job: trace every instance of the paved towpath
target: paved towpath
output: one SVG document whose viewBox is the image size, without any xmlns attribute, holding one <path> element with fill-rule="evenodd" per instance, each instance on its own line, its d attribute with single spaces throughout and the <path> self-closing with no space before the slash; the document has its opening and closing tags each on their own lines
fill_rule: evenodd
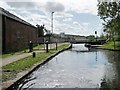
<svg viewBox="0 0 120 90">
<path fill-rule="evenodd" d="M 32 51 L 31 53 L 24 53 L 19 55 L 15 55 L 5 58 L 4 58 L 0 60 L 2 63 L 1 67 L 2 66 L 4 66 L 13 62 L 21 59 L 32 55 Z M 38 53 L 39 52 L 45 52 L 45 51 L 42 47 L 42 49 L 34 51 L 34 52 Z M 53 45 L 49 45 L 49 49 L 50 47 L 51 49 L 56 47 L 56 44 L 51 44 Z M 58 46 L 65 44 L 63 43 L 59 43 Z"/>
</svg>

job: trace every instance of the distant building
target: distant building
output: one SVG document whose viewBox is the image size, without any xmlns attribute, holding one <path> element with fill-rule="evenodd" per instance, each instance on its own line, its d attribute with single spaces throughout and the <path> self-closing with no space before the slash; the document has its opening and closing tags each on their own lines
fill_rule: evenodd
<svg viewBox="0 0 120 90">
<path fill-rule="evenodd" d="M 89 40 L 84 36 L 76 35 L 66 34 L 65 33 L 64 38 L 67 39 L 65 40 L 71 42 L 76 41 L 80 42 L 78 41 L 84 41 Z"/>
<path fill-rule="evenodd" d="M 33 43 L 33 44 L 37 44 L 37 37 L 38 39 L 37 32 L 37 28 L 29 23 L 23 20 L 7 11 L 2 8 L 0 8 L 0 29 L 2 32 L 2 51 L 5 52 L 22 50 L 23 49 L 28 48 L 29 42 L 30 41 L 34 42 Z"/>
<path fill-rule="evenodd" d="M 81 41 L 79 42 L 84 41 L 88 41 L 88 40 L 85 36 L 75 35 L 67 34 L 63 33 L 57 34 L 53 33 L 55 34 L 46 34 L 45 37 L 45 41 L 54 42 L 71 42 L 76 41 L 78 42 Z"/>
</svg>

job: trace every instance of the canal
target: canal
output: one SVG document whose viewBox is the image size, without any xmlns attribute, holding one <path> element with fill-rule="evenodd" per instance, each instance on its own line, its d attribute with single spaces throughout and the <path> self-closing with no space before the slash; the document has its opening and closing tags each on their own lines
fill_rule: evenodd
<svg viewBox="0 0 120 90">
<path fill-rule="evenodd" d="M 41 66 L 35 71 L 33 72 L 28 76 L 15 85 L 12 88 L 16 89 L 21 90 L 21 88 L 105 88 L 120 88 L 120 52 L 111 51 L 105 50 L 96 49 L 92 49 L 89 51 L 88 52 L 88 48 L 84 47 L 84 44 L 73 44 L 73 48 L 69 50 L 63 52 L 56 56 L 51 60 L 45 64 Z"/>
</svg>

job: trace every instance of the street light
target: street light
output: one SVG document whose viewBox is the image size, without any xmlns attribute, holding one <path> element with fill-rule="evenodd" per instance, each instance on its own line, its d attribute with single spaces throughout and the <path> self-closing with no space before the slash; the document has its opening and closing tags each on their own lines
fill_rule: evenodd
<svg viewBox="0 0 120 90">
<path fill-rule="evenodd" d="M 55 12 L 51 12 L 51 29 L 53 35 L 53 13 Z M 49 37 L 50 42 L 51 44 L 51 38 L 50 40 L 51 34 Z M 50 47 L 51 49 L 51 45 L 50 43 Z"/>
<path fill-rule="evenodd" d="M 53 33 L 53 16 L 54 12 L 52 12 L 51 15 L 52 19 L 51 17 L 51 25 L 52 35 Z M 57 49 L 57 39 L 56 41 L 56 51 Z"/>
<path fill-rule="evenodd" d="M 51 15 L 51 25 L 52 35 L 53 33 L 53 16 L 54 12 L 52 12 Z"/>
</svg>

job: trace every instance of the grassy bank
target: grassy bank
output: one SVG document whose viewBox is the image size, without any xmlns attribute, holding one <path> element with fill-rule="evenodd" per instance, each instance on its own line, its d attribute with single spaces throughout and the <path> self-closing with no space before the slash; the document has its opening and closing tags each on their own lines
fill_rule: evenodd
<svg viewBox="0 0 120 90">
<path fill-rule="evenodd" d="M 34 59 L 32 56 L 27 57 L 23 59 L 21 59 L 17 61 L 2 67 L 3 70 L 2 75 L 2 80 L 3 82 L 8 80 L 13 79 L 16 77 L 17 73 L 21 72 L 22 71 L 26 70 L 33 66 L 35 64 L 39 62 L 39 63 L 44 60 L 48 58 L 50 56 L 63 49 L 67 48 L 69 45 L 70 44 L 66 44 L 59 46 L 57 50 L 55 50 L 55 48 L 51 50 L 50 49 L 48 53 L 44 52 L 38 53 Z"/>
<path fill-rule="evenodd" d="M 112 50 L 120 50 L 120 42 L 116 41 L 115 44 L 112 40 L 111 42 L 108 42 L 102 46 L 98 47 L 99 48 Z"/>
</svg>

